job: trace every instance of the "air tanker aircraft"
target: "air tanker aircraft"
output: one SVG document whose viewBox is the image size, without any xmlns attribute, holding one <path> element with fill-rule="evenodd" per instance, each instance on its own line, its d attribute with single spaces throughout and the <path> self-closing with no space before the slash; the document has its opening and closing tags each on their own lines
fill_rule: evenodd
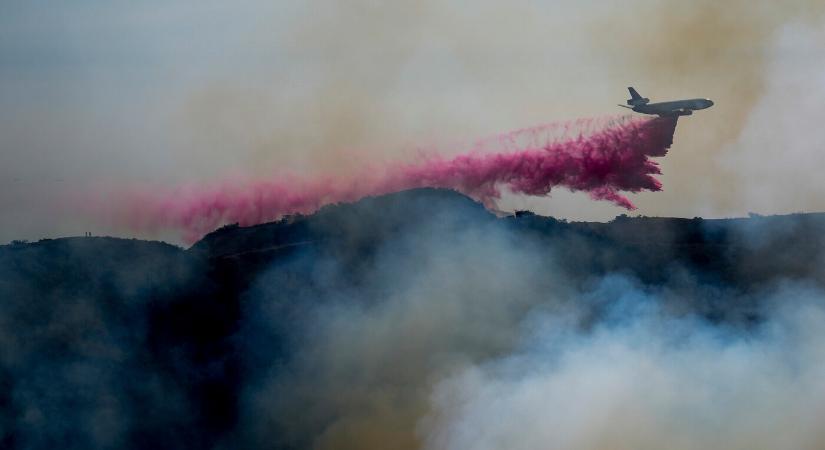
<svg viewBox="0 0 825 450">
<path fill-rule="evenodd" d="M 641 96 L 633 87 L 628 87 L 631 98 L 626 101 L 628 106 L 619 104 L 619 106 L 631 109 L 636 112 L 646 114 L 657 115 L 661 117 L 668 117 L 690 115 L 696 110 L 706 109 L 715 104 L 712 100 L 699 98 L 672 101 L 655 103 L 649 103 L 650 100 Z"/>
</svg>

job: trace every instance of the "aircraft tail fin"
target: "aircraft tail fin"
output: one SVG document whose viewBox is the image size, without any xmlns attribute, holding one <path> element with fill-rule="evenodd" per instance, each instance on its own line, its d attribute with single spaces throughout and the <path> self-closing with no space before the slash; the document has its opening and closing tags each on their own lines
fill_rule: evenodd
<svg viewBox="0 0 825 450">
<path fill-rule="evenodd" d="M 647 104 L 650 99 L 642 97 L 633 87 L 627 87 L 631 97 L 628 101 L 627 99 L 627 104 L 634 106 Z"/>
</svg>

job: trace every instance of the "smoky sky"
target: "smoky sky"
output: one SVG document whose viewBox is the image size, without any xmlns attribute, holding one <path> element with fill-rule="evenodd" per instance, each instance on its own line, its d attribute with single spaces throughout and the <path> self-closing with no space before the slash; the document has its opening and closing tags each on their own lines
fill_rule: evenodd
<svg viewBox="0 0 825 450">
<path fill-rule="evenodd" d="M 818 153 L 804 142 L 816 142 L 818 128 L 804 125 L 817 113 L 816 101 L 789 108 L 785 91 L 791 83 L 795 98 L 818 95 L 823 81 L 815 66 L 822 52 L 820 3 L 636 1 L 615 6 L 592 2 L 405 2 L 383 5 L 372 2 L 336 3 L 266 2 L 247 0 L 239 2 L 84 2 L 70 6 L 53 2 L 4 2 L 0 21 L 0 173 L 3 240 L 92 232 L 122 234 L 126 231 L 65 208 L 67 193 L 99 193 L 123 185 L 177 186 L 231 177 L 266 176 L 286 170 L 308 173 L 353 173 L 367 160 L 406 161 L 420 148 L 537 124 L 613 113 L 631 84 L 652 99 L 701 96 L 716 99 L 716 107 L 682 121 L 671 153 L 663 163 L 664 192 L 636 199 L 643 214 L 683 216 L 781 212 L 788 208 L 790 197 L 795 209 L 820 210 L 815 164 L 803 164 Z M 504 208 L 530 208 L 561 217 L 608 219 L 620 211 L 562 191 L 550 199 L 513 196 Z M 795 173 L 793 188 L 758 164 L 783 155 L 779 147 L 792 147 L 794 156 L 775 164 Z"/>
</svg>

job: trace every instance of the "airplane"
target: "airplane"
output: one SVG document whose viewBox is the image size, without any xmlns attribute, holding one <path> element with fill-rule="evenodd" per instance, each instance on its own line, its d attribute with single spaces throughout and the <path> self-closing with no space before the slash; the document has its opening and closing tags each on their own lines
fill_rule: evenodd
<svg viewBox="0 0 825 450">
<path fill-rule="evenodd" d="M 674 117 L 690 115 L 696 110 L 707 109 L 715 104 L 712 100 L 700 98 L 654 103 L 649 103 L 650 100 L 641 96 L 633 87 L 628 87 L 631 98 L 626 101 L 628 106 L 619 104 L 618 106 L 624 107 L 640 113 L 646 114 L 657 115 L 661 117 Z"/>
</svg>

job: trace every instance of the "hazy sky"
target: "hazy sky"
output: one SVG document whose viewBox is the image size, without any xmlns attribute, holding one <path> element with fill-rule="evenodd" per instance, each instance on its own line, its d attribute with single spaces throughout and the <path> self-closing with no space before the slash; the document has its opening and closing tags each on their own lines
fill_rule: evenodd
<svg viewBox="0 0 825 450">
<path fill-rule="evenodd" d="M 587 116 L 616 114 L 630 84 L 652 99 L 702 96 L 716 100 L 714 108 L 680 120 L 671 154 L 662 160 L 664 191 L 634 196 L 642 214 L 692 217 L 825 210 L 823 177 L 825 130 L 816 120 L 825 116 L 825 24 L 820 1 L 749 2 L 633 0 L 626 2 L 533 1 L 267 2 L 263 0 L 144 2 L 86 0 L 70 2 L 5 0 L 0 11 L 0 242 L 91 232 L 130 235 L 132 231 L 113 229 L 69 207 L 66 200 L 122 185 L 168 186 L 290 171 L 301 173 L 347 172 L 365 162 L 410 159 L 416 146 L 477 138 L 520 127 Z M 552 199 L 507 198 L 504 208 L 530 208 L 553 216 L 605 220 L 625 211 L 580 196 L 557 191 Z"/>
</svg>

